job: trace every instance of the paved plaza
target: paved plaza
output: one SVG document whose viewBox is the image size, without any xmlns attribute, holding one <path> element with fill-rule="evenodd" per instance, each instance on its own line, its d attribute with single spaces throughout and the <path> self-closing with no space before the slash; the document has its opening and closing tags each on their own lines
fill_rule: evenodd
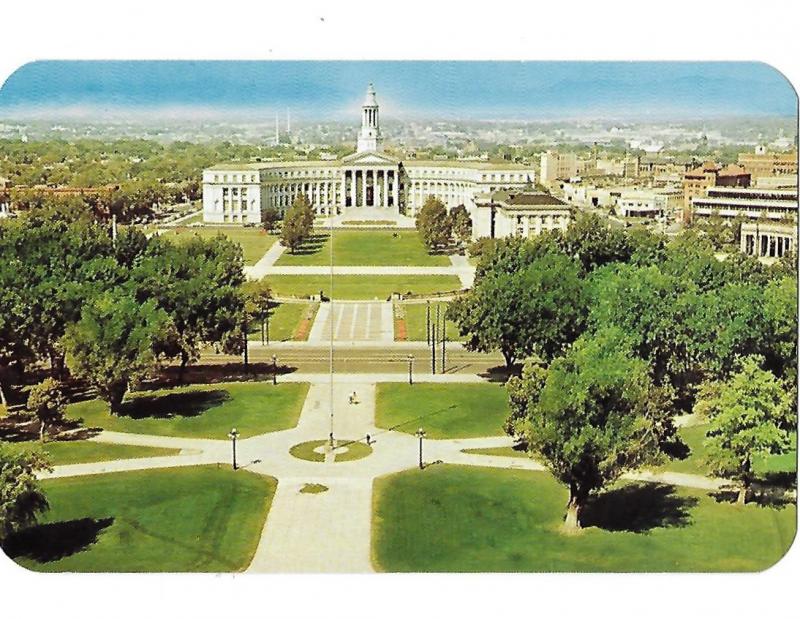
<svg viewBox="0 0 800 619">
<path fill-rule="evenodd" d="M 332 302 L 321 305 L 309 335 L 308 341 L 312 343 L 347 342 L 361 343 L 378 342 L 392 343 L 394 338 L 392 306 L 391 302 Z"/>
<path fill-rule="evenodd" d="M 403 381 L 397 374 L 362 374 L 336 375 L 333 385 L 326 374 L 294 374 L 280 379 L 311 384 L 298 424 L 292 429 L 269 433 L 238 441 L 239 462 L 242 468 L 279 479 L 278 487 L 257 549 L 248 570 L 254 572 L 327 572 L 363 573 L 373 571 L 370 555 L 373 481 L 378 477 L 418 466 L 418 441 L 413 435 L 375 427 L 375 387 L 377 383 Z M 231 446 L 229 441 L 167 437 L 103 431 L 91 440 L 109 443 L 177 448 L 182 451 L 178 455 L 59 466 L 41 478 L 58 478 L 137 470 L 212 464 L 231 466 Z M 540 464 L 531 459 L 463 453 L 465 449 L 510 446 L 514 443 L 509 436 L 425 441 L 423 451 L 425 463 L 445 463 L 529 470 L 544 470 Z M 289 448 L 303 442 L 329 438 L 332 410 L 334 436 L 345 445 L 348 440 L 364 441 L 367 434 L 371 436 L 373 452 L 362 460 L 313 462 L 292 457 Z M 627 479 L 668 483 L 707 490 L 721 489 L 729 481 L 688 474 L 639 472 L 626 475 Z M 419 376 L 417 382 L 464 383 L 484 382 L 478 375 L 453 375 Z M 328 489 L 318 495 L 299 492 L 305 484 L 322 484 Z M 348 399 L 354 391 L 359 402 L 352 405 Z"/>
</svg>

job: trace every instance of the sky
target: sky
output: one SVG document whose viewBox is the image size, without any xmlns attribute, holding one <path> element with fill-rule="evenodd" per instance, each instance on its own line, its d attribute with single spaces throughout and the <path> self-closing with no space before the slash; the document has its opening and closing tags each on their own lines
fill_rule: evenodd
<svg viewBox="0 0 800 619">
<path fill-rule="evenodd" d="M 794 116 L 797 112 L 797 97 L 793 88 L 779 72 L 763 63 L 723 62 L 453 62 L 119 61 L 40 61 L 21 66 L 0 89 L 0 118 L 97 118 L 140 114 L 183 117 L 262 117 L 291 109 L 294 118 L 309 120 L 339 120 L 351 117 L 362 101 L 368 82 L 374 82 L 383 117 L 504 120 L 540 120 L 592 118 L 637 119 L 680 119 L 746 116 Z"/>
</svg>

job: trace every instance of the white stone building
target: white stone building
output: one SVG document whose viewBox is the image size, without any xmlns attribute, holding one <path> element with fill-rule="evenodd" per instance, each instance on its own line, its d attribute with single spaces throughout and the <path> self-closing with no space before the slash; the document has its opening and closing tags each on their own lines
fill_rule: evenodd
<svg viewBox="0 0 800 619">
<path fill-rule="evenodd" d="M 682 189 L 672 188 L 664 188 L 662 189 L 635 189 L 624 191 L 617 201 L 616 208 L 617 215 L 623 217 L 674 218 L 675 214 L 682 208 L 684 196 Z"/>
<path fill-rule="evenodd" d="M 355 219 L 373 218 L 388 219 L 402 214 L 414 217 L 429 195 L 441 199 L 448 209 L 463 204 L 472 215 L 475 211 L 475 195 L 505 189 L 521 190 L 535 181 L 533 168 L 509 162 L 497 162 L 438 160 L 434 161 L 413 159 L 402 161 L 383 152 L 378 105 L 374 89 L 370 83 L 362 109 L 361 128 L 358 136 L 356 152 L 337 161 L 302 161 L 239 163 L 222 163 L 203 171 L 203 216 L 206 223 L 260 223 L 263 208 L 273 207 L 283 212 L 303 192 L 319 216 L 344 216 Z"/>
<path fill-rule="evenodd" d="M 529 238 L 550 230 L 566 230 L 572 219 L 572 211 L 569 205 L 547 193 L 527 191 L 518 192 L 510 191 L 499 191 L 491 194 L 477 196 L 475 214 L 473 218 L 473 238 L 502 238 L 514 236 Z"/>
<path fill-rule="evenodd" d="M 744 222 L 741 227 L 740 242 L 740 250 L 747 255 L 755 256 L 768 262 L 772 259 L 776 259 L 791 251 L 796 251 L 798 239 L 798 233 L 796 225 L 771 222 L 755 222 Z"/>
</svg>

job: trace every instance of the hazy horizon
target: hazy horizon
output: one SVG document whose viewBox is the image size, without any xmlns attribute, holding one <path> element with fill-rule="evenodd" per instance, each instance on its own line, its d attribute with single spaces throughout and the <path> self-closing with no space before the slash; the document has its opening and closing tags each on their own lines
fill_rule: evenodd
<svg viewBox="0 0 800 619">
<path fill-rule="evenodd" d="M 295 122 L 349 121 L 356 117 L 368 82 L 374 82 L 384 119 L 410 120 L 551 122 L 558 121 L 681 121 L 741 118 L 797 118 L 797 94 L 783 76 L 766 64 L 749 62 L 509 62 L 155 61 L 41 61 L 21 66 L 0 89 L 0 117 L 7 120 L 142 121 L 186 120 L 271 122 L 277 112 L 284 123 L 288 107 Z"/>
</svg>

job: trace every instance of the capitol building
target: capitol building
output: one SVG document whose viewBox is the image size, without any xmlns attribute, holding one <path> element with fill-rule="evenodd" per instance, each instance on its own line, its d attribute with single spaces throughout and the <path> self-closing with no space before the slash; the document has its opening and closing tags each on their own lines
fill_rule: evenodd
<svg viewBox="0 0 800 619">
<path fill-rule="evenodd" d="M 482 218 L 475 198 L 502 190 L 520 191 L 534 182 L 534 171 L 530 167 L 509 162 L 498 163 L 477 161 L 397 159 L 383 152 L 383 142 L 380 126 L 379 108 L 374 87 L 370 84 L 362 107 L 361 124 L 355 152 L 338 160 L 330 161 L 283 161 L 248 163 L 221 163 L 203 171 L 203 220 L 208 223 L 261 223 L 262 209 L 272 206 L 282 212 L 290 206 L 298 195 L 304 194 L 320 217 L 341 217 L 345 219 L 398 219 L 402 216 L 415 217 L 427 198 L 434 195 L 450 209 L 463 203 L 475 221 Z"/>
</svg>

